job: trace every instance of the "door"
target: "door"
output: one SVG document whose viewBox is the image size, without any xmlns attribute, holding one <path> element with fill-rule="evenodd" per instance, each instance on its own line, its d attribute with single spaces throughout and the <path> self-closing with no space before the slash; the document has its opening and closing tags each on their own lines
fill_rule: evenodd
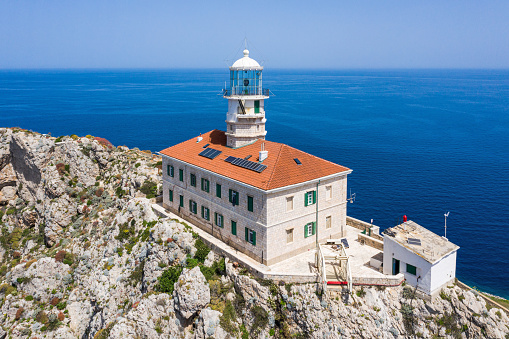
<svg viewBox="0 0 509 339">
<path fill-rule="evenodd" d="M 254 109 L 255 113 L 260 113 L 260 102 L 259 100 L 255 100 L 254 103 Z"/>
<path fill-rule="evenodd" d="M 393 258 L 393 270 L 392 274 L 395 275 L 400 273 L 400 261 L 396 259 Z"/>
</svg>

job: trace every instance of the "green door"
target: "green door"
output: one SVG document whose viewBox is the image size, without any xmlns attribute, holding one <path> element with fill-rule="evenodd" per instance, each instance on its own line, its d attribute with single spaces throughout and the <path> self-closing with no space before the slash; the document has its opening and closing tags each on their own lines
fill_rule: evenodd
<svg viewBox="0 0 509 339">
<path fill-rule="evenodd" d="M 255 100 L 254 103 L 254 107 L 255 113 L 260 113 L 260 102 L 259 100 Z"/>
<path fill-rule="evenodd" d="M 393 273 L 391 274 L 396 275 L 400 273 L 400 261 L 396 259 L 393 258 Z"/>
</svg>

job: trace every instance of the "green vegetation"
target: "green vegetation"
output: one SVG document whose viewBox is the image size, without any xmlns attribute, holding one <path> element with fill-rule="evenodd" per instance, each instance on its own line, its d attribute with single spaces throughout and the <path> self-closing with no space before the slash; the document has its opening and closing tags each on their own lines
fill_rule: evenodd
<svg viewBox="0 0 509 339">
<path fill-rule="evenodd" d="M 140 188 L 140 191 L 145 194 L 147 199 L 155 198 L 158 194 L 157 185 L 158 184 L 150 180 L 146 180 Z"/>
<path fill-rule="evenodd" d="M 236 316 L 235 310 L 233 306 L 229 300 L 227 300 L 223 312 L 220 318 L 220 324 L 223 329 L 229 333 L 233 335 L 237 333 L 237 329 L 235 324 Z"/>
<path fill-rule="evenodd" d="M 137 284 L 142 282 L 142 280 L 144 272 L 145 260 L 143 260 L 133 271 L 128 278 L 128 279 L 134 287 L 135 286 L 138 285 Z"/>
<path fill-rule="evenodd" d="M 252 307 L 251 312 L 253 316 L 253 324 L 251 328 L 251 333 L 256 337 L 260 329 L 264 329 L 267 326 L 268 322 L 268 313 L 260 306 L 257 305 Z"/>
<path fill-rule="evenodd" d="M 366 293 L 363 287 L 361 287 L 361 289 L 356 292 L 356 295 L 361 298 L 365 296 L 366 294 Z"/>
<path fill-rule="evenodd" d="M 443 289 L 440 293 L 440 297 L 444 300 L 446 300 L 450 302 L 451 300 L 451 298 Z"/>
<path fill-rule="evenodd" d="M 203 263 L 208 255 L 210 251 L 210 250 L 206 244 L 199 238 L 195 241 L 195 248 L 197 249 L 195 254 L 194 257 L 196 259 L 201 263 Z"/>
<path fill-rule="evenodd" d="M 159 291 L 160 292 L 162 292 L 167 293 L 171 295 L 172 294 L 174 289 L 174 285 L 177 281 L 182 271 L 182 267 L 169 267 L 169 268 L 165 270 L 159 278 L 158 277 L 159 282 L 155 289 Z"/>
<path fill-rule="evenodd" d="M 56 306 L 58 310 L 62 310 L 66 308 L 67 304 L 66 306 L 66 302 L 59 302 Z"/>
</svg>

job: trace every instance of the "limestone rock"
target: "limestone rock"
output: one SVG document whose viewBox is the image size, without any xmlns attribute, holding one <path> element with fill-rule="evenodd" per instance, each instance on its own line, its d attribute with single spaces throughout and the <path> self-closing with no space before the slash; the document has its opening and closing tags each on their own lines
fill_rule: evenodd
<svg viewBox="0 0 509 339">
<path fill-rule="evenodd" d="M 4 186 L 0 191 L 0 205 L 4 205 L 15 199 L 16 199 L 17 196 L 16 193 L 17 192 L 15 187 L 11 186 Z"/>
<path fill-rule="evenodd" d="M 16 175 L 12 166 L 12 164 L 8 163 L 7 165 L 3 167 L 0 171 L 0 189 L 6 186 L 16 186 L 17 179 Z"/>
<path fill-rule="evenodd" d="M 192 270 L 184 269 L 184 270 L 175 284 L 174 297 L 176 310 L 186 319 L 188 319 L 204 307 L 210 302 L 210 291 L 208 283 L 198 267 L 191 269 Z"/>
<path fill-rule="evenodd" d="M 212 310 L 209 308 L 204 308 L 200 313 L 198 321 L 197 329 L 195 335 L 195 339 L 204 339 L 212 337 L 218 339 L 223 339 L 229 337 L 227 333 L 220 327 L 220 319 L 221 313 L 218 311 Z"/>
</svg>

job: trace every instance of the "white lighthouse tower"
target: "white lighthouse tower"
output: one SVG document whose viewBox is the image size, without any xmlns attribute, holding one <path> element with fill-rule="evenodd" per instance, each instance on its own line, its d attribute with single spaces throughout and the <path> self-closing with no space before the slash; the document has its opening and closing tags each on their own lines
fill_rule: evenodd
<svg viewBox="0 0 509 339">
<path fill-rule="evenodd" d="M 228 109 L 226 122 L 227 126 L 226 134 L 227 138 L 227 146 L 237 148 L 254 142 L 258 139 L 265 139 L 266 132 L 265 127 L 265 121 L 264 100 L 269 97 L 269 89 L 262 89 L 262 73 L 263 67 L 259 65 L 256 61 L 249 57 L 249 52 L 246 48 L 243 52 L 244 57 L 236 61 L 230 68 L 230 88 L 224 90 L 224 98 L 228 98 Z"/>
</svg>

